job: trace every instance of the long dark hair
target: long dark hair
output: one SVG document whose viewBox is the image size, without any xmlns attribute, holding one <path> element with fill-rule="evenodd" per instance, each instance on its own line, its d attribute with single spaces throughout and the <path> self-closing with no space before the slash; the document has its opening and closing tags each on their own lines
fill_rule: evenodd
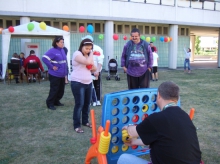
<svg viewBox="0 0 220 164">
<path fill-rule="evenodd" d="M 92 46 L 92 50 L 93 48 L 93 42 L 89 39 L 85 39 L 81 41 L 78 51 L 79 51 L 83 54 L 82 50 L 83 46 Z"/>
</svg>

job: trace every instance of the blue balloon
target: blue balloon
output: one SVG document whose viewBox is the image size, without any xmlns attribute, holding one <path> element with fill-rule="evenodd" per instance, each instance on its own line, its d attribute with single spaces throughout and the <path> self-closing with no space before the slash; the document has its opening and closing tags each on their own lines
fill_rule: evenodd
<svg viewBox="0 0 220 164">
<path fill-rule="evenodd" d="M 160 41 L 163 42 L 164 42 L 164 37 L 160 37 Z"/>
<path fill-rule="evenodd" d="M 94 29 L 92 25 L 88 25 L 87 27 L 87 31 L 92 34 L 94 31 Z"/>
</svg>

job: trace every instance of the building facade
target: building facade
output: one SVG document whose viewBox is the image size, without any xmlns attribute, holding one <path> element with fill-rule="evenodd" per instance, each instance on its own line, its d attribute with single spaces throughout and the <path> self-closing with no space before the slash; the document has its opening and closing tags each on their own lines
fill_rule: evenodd
<svg viewBox="0 0 220 164">
<path fill-rule="evenodd" d="M 48 25 L 57 28 L 62 29 L 64 25 L 67 25 L 71 34 L 70 45 L 70 52 L 71 54 L 78 49 L 81 38 L 89 33 L 88 32 L 80 33 L 79 30 L 80 26 L 86 27 L 91 24 L 94 28 L 92 35 L 96 44 L 103 48 L 105 57 L 104 65 L 104 69 L 108 71 L 108 62 L 111 58 L 115 58 L 120 65 L 121 55 L 124 45 L 130 37 L 130 31 L 134 28 L 139 28 L 142 38 L 153 37 L 157 38 L 154 44 L 158 49 L 159 59 L 159 67 L 167 67 L 173 69 L 183 66 L 184 56 L 183 46 L 189 47 L 193 48 L 196 34 L 191 33 L 192 29 L 201 28 L 205 27 L 210 29 L 210 33 L 215 29 L 215 34 L 219 39 L 220 15 L 220 3 L 207 1 L 202 2 L 198 1 L 174 0 L 120 0 L 85 0 L 87 1 L 76 0 L 72 1 L 68 0 L 59 1 L 55 0 L 51 3 L 51 1 L 45 1 L 41 0 L 37 1 L 19 0 L 9 0 L 4 2 L 0 7 L 0 27 L 5 29 L 11 26 L 15 26 L 33 21 L 41 22 L 43 21 Z M 51 47 L 52 42 L 52 38 L 34 38 L 30 36 L 25 38 L 21 37 L 13 37 L 10 44 L 9 57 L 15 52 L 19 53 L 24 51 L 24 42 L 40 43 L 40 57 Z M 160 37 L 171 37 L 173 41 L 167 42 L 162 42 Z M 113 40 L 113 34 L 118 34 L 119 40 Z M 104 35 L 103 39 L 98 38 L 100 34 Z M 0 45 L 3 41 L 0 33 Z M 2 47 L 0 47 L 0 60 L 1 58 Z M 128 38 L 127 40 L 123 40 L 124 36 Z"/>
</svg>

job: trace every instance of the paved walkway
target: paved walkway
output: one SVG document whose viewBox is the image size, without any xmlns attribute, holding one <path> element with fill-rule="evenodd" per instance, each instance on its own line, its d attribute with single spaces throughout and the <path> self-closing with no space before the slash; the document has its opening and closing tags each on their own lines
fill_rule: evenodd
<svg viewBox="0 0 220 164">
<path fill-rule="evenodd" d="M 204 61 L 200 60 L 201 61 L 196 61 L 189 63 L 191 64 L 191 68 L 192 70 L 195 69 L 219 69 L 218 66 L 217 61 L 212 60 L 208 60 Z"/>
</svg>

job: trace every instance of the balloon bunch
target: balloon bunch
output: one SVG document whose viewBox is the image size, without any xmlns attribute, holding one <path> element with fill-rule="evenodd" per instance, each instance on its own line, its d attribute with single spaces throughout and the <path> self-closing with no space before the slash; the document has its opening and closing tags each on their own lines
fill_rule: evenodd
<svg viewBox="0 0 220 164">
<path fill-rule="evenodd" d="M 140 37 L 143 41 L 144 40 L 148 42 L 155 42 L 156 41 L 156 37 L 151 37 L 153 38 L 149 37 L 142 36 Z"/>
<path fill-rule="evenodd" d="M 171 42 L 172 41 L 172 37 L 165 37 L 161 36 L 160 39 L 161 42 Z"/>
</svg>

